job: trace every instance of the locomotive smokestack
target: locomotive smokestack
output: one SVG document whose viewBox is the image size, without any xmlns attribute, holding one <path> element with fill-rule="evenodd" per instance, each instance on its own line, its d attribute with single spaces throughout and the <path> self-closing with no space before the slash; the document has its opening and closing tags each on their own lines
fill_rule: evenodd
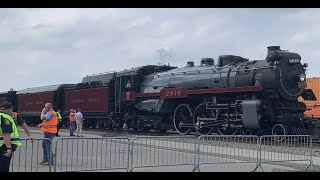
<svg viewBox="0 0 320 180">
<path fill-rule="evenodd" d="M 187 67 L 194 67 L 194 61 L 188 61 L 187 63 Z"/>
<path fill-rule="evenodd" d="M 281 46 L 268 46 L 270 47 L 266 47 L 268 48 L 268 52 L 279 50 L 281 50 L 280 47 Z"/>
</svg>

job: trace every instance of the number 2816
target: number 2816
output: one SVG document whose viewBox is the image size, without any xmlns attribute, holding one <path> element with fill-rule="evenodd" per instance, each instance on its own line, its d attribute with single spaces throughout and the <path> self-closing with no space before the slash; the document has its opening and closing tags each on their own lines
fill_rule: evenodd
<svg viewBox="0 0 320 180">
<path fill-rule="evenodd" d="M 166 97 L 174 97 L 181 96 L 181 90 L 167 90 L 166 93 Z"/>
</svg>

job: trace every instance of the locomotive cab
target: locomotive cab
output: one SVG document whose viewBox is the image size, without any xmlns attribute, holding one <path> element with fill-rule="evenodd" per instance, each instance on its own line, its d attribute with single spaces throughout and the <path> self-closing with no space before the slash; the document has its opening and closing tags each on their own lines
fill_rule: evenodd
<svg viewBox="0 0 320 180">
<path fill-rule="evenodd" d="M 129 128 L 140 129 L 146 126 L 150 126 L 150 124 L 147 124 L 137 117 L 139 113 L 137 107 L 145 106 L 150 107 L 150 103 L 147 99 L 144 103 L 142 99 L 138 99 L 139 94 L 141 89 L 142 83 L 145 79 L 145 77 L 151 74 L 171 70 L 177 67 L 168 66 L 164 65 L 163 66 L 151 65 L 146 66 L 137 67 L 129 70 L 125 70 L 117 73 L 116 78 L 115 87 L 115 115 L 116 123 L 118 127 L 122 127 L 125 129 Z M 151 107 L 147 109 L 151 109 Z M 149 122 L 152 123 L 152 121 Z"/>
</svg>

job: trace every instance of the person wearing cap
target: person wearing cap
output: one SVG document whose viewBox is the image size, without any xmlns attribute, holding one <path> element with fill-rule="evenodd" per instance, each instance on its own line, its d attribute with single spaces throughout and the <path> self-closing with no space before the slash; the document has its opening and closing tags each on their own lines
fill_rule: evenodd
<svg viewBox="0 0 320 180">
<path fill-rule="evenodd" d="M 77 137 L 84 137 L 82 134 L 83 118 L 83 114 L 81 113 L 81 109 L 79 108 L 78 107 L 77 112 L 75 115 L 76 122 L 77 128 Z"/>
<path fill-rule="evenodd" d="M 21 146 L 21 142 L 19 136 L 19 132 L 12 117 L 11 116 L 13 108 L 12 103 L 6 101 L 0 104 L 0 110 L 3 112 L 0 112 L 0 164 L 0 172 L 9 172 L 9 170 L 12 154 L 16 149 L 17 147 Z"/>
<path fill-rule="evenodd" d="M 22 127 L 28 136 L 29 139 L 32 143 L 34 140 L 34 138 L 31 133 L 29 128 L 25 122 L 19 115 L 17 112 L 12 112 L 11 117 L 14 119 L 15 123 Z"/>
<path fill-rule="evenodd" d="M 51 103 L 46 103 L 44 109 L 43 107 L 40 117 L 41 121 L 42 119 L 42 124 L 39 124 L 38 127 L 40 127 L 42 132 L 44 132 L 44 138 L 52 140 L 55 136 L 57 132 L 57 128 L 58 120 L 57 114 L 53 109 L 53 107 Z M 50 147 L 51 145 L 50 141 L 46 140 L 43 140 L 42 144 L 43 152 L 43 158 L 42 162 L 39 163 L 42 165 L 49 165 L 49 161 L 51 157 L 51 162 L 53 165 L 53 155 Z"/>
<path fill-rule="evenodd" d="M 69 118 L 70 124 L 70 136 L 76 136 L 74 134 L 76 122 L 75 121 L 75 110 L 71 109 L 70 110 Z"/>
</svg>

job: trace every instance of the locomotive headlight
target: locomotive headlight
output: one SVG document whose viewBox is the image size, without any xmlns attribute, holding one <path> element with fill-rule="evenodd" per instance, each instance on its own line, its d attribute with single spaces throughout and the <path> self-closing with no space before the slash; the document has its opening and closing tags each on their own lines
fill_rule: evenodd
<svg viewBox="0 0 320 180">
<path fill-rule="evenodd" d="M 301 82 L 305 82 L 306 78 L 306 75 L 304 74 L 300 74 L 299 77 L 299 81 Z"/>
</svg>

